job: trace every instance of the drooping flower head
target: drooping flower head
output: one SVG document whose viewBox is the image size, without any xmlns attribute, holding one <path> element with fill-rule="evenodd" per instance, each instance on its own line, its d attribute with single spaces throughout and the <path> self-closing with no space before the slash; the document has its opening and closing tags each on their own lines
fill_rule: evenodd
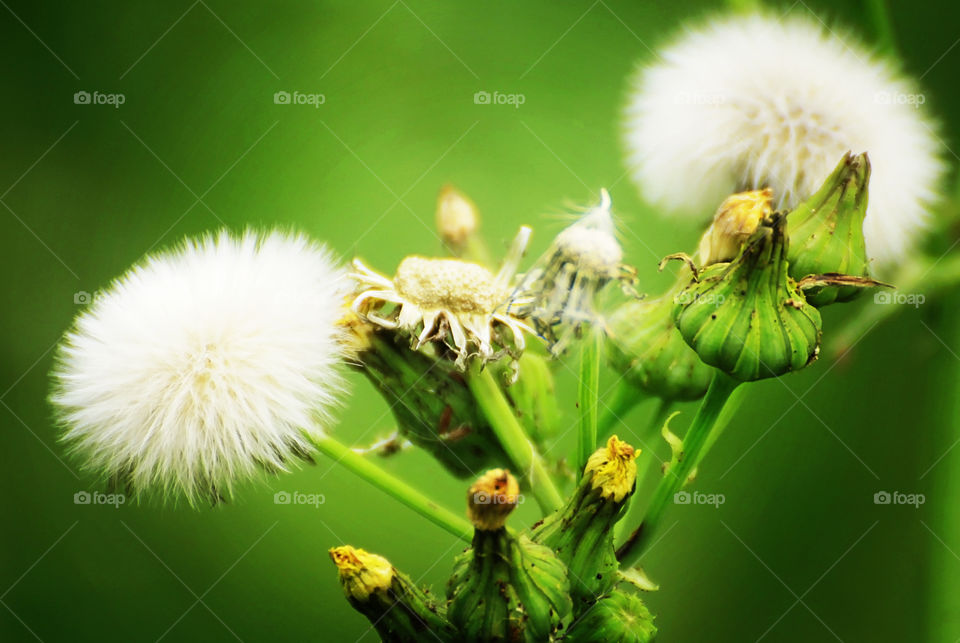
<svg viewBox="0 0 960 643">
<path fill-rule="evenodd" d="M 331 420 L 330 411 L 343 389 L 337 368 L 342 352 L 337 324 L 349 286 L 346 272 L 337 267 L 329 252 L 303 237 L 280 233 L 232 235 L 226 231 L 183 243 L 174 250 L 149 256 L 113 283 L 79 317 L 61 344 L 52 398 L 64 429 L 63 438 L 92 467 L 139 491 L 150 488 L 185 496 L 191 503 L 201 497 L 228 497 L 235 482 L 251 476 L 259 469 L 285 470 L 296 457 L 306 457 L 311 450 L 305 433 L 321 436 Z"/>
<path fill-rule="evenodd" d="M 868 152 L 873 165 L 870 202 L 864 226 L 868 254 L 880 264 L 895 263 L 908 249 L 925 226 L 927 209 L 937 199 L 937 185 L 944 169 L 933 125 L 923 113 L 924 97 L 886 61 L 879 59 L 849 36 L 839 36 L 811 18 L 753 15 L 720 18 L 686 33 L 659 53 L 659 61 L 641 70 L 627 111 L 626 142 L 635 178 L 646 198 L 662 210 L 708 217 L 720 201 L 732 192 L 773 187 L 776 209 L 791 208 L 815 192 L 845 152 Z"/>
<path fill-rule="evenodd" d="M 623 251 L 616 237 L 609 193 L 603 188 L 600 203 L 589 210 L 555 237 L 549 249 L 523 277 L 514 292 L 508 310 L 522 318 L 530 320 L 536 330 L 547 342 L 552 353 L 558 356 L 580 332 L 583 325 L 599 321 L 599 316 L 595 309 L 595 300 L 601 289 L 614 279 L 632 283 L 634 276 L 633 269 L 623 263 Z"/>
</svg>

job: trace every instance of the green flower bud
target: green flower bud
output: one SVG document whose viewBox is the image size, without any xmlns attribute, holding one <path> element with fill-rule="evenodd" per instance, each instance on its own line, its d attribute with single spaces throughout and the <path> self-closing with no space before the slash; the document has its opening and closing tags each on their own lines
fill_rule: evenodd
<svg viewBox="0 0 960 643">
<path fill-rule="evenodd" d="M 615 581 L 618 568 L 613 539 L 613 527 L 621 517 L 635 488 L 637 450 L 613 435 L 606 445 L 592 454 L 587 463 L 579 485 L 565 506 L 533 527 L 531 535 L 534 541 L 546 545 L 555 551 L 568 568 L 575 615 L 579 614 L 610 589 Z"/>
<path fill-rule="evenodd" d="M 563 640 L 572 643 L 606 643 L 612 641 L 620 643 L 650 643 L 657 633 L 653 617 L 641 599 L 636 595 L 616 588 L 609 594 L 599 599 L 571 625 Z"/>
<path fill-rule="evenodd" d="M 453 641 L 455 637 L 453 629 L 444 616 L 441 608 L 434 604 L 426 592 L 417 587 L 408 577 L 397 570 L 383 557 L 348 546 L 334 547 L 328 551 L 338 569 L 340 581 L 349 602 L 356 610 L 368 618 L 385 643 L 414 643 L 425 640 Z"/>
<path fill-rule="evenodd" d="M 631 385 L 657 397 L 667 400 L 685 401 L 700 399 L 705 393 L 712 377 L 713 372 L 685 342 L 676 327 L 673 315 L 675 293 L 671 292 L 659 299 L 629 302 L 619 307 L 609 320 L 608 360 Z"/>
<path fill-rule="evenodd" d="M 458 640 L 467 643 L 497 641 L 520 641 L 532 643 L 553 640 L 572 609 L 566 567 L 550 548 L 533 542 L 526 535 L 514 535 L 502 524 L 516 502 L 516 481 L 506 472 L 495 470 L 480 478 L 471 489 L 469 514 L 476 527 L 472 546 L 457 558 L 447 589 L 448 606 L 447 617 L 458 632 Z"/>
<path fill-rule="evenodd" d="M 788 255 L 790 276 L 798 280 L 809 275 L 834 274 L 869 278 L 869 269 L 862 226 L 867 211 L 870 164 L 866 152 L 855 156 L 847 153 L 816 193 L 788 214 L 788 228 L 791 241 Z M 819 307 L 832 303 L 853 300 L 863 289 L 856 286 L 824 286 L 805 291 L 809 304 Z"/>
<path fill-rule="evenodd" d="M 674 313 L 677 327 L 685 341 L 695 350 L 702 360 L 741 381 L 750 381 L 777 376 L 803 368 L 817 357 L 821 336 L 821 317 L 816 308 L 808 304 L 797 284 L 788 274 L 786 216 L 778 212 L 761 225 L 732 262 L 710 265 L 678 295 Z"/>
</svg>

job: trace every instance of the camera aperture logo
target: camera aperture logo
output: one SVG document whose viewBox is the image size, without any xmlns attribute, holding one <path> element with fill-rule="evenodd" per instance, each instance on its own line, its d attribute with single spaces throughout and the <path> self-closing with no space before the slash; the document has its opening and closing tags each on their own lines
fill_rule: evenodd
<svg viewBox="0 0 960 643">
<path fill-rule="evenodd" d="M 496 505 L 500 504 L 507 505 L 516 505 L 523 504 L 525 500 L 524 496 L 521 494 L 512 495 L 508 494 L 491 494 L 481 491 L 473 493 L 473 504 L 478 505 Z"/>
<path fill-rule="evenodd" d="M 126 102 L 126 98 L 124 94 L 120 93 L 105 93 L 97 91 L 89 92 L 84 90 L 80 90 L 73 94 L 73 102 L 77 105 L 109 105 L 118 108 Z"/>
<path fill-rule="evenodd" d="M 717 508 L 721 505 L 725 504 L 725 495 L 717 493 L 709 493 L 681 491 L 674 494 L 674 504 L 681 505 L 708 505 Z"/>
<path fill-rule="evenodd" d="M 921 505 L 925 504 L 925 495 L 918 493 L 904 493 L 896 491 L 892 492 L 883 491 L 879 491 L 874 494 L 873 499 L 875 505 L 910 505 L 917 509 Z"/>
<path fill-rule="evenodd" d="M 525 95 L 520 93 L 503 93 L 498 91 L 490 92 L 481 90 L 474 93 L 473 98 L 474 105 L 511 105 L 517 109 L 526 102 Z"/>
<path fill-rule="evenodd" d="M 125 504 L 126 498 L 124 494 L 118 493 L 112 493 L 90 492 L 82 490 L 75 493 L 73 497 L 74 504 L 79 505 L 108 505 L 113 506 L 116 510 L 121 505 Z"/>
<path fill-rule="evenodd" d="M 298 91 L 289 92 L 281 90 L 274 93 L 273 98 L 274 105 L 307 105 L 312 106 L 317 109 L 326 102 L 326 98 L 324 94 L 320 93 L 306 93 Z"/>
<path fill-rule="evenodd" d="M 324 494 L 314 493 L 307 493 L 296 491 L 291 492 L 283 491 L 279 491 L 274 494 L 274 504 L 279 505 L 304 505 L 316 508 L 325 503 L 325 498 Z"/>
</svg>

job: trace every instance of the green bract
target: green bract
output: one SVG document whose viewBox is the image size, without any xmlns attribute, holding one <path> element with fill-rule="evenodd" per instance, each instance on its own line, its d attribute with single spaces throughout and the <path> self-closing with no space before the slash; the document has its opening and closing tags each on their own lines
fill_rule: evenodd
<svg viewBox="0 0 960 643">
<path fill-rule="evenodd" d="M 791 240 L 788 256 L 791 276 L 798 280 L 809 275 L 837 273 L 855 277 L 869 277 L 869 268 L 863 232 L 863 224 L 867 211 L 870 164 L 866 152 L 855 156 L 847 153 L 816 193 L 788 214 L 788 227 Z M 863 289 L 855 286 L 823 286 L 806 291 L 809 304 L 820 307 L 831 303 L 849 301 L 858 296 Z"/>
<path fill-rule="evenodd" d="M 521 641 L 532 643 L 553 640 L 563 621 L 571 609 L 566 567 L 548 547 L 534 543 L 525 535 L 515 536 L 502 527 L 493 531 L 476 529 L 472 547 L 458 557 L 447 589 L 448 605 L 447 616 L 459 633 L 458 642 Z"/>
<path fill-rule="evenodd" d="M 786 221 L 785 215 L 777 213 L 761 225 L 732 262 L 711 265 L 677 295 L 674 313 L 676 325 L 682 337 L 696 352 L 702 360 L 741 381 L 750 381 L 777 376 L 803 368 L 817 357 L 821 336 L 821 318 L 818 310 L 809 304 L 793 279 L 788 275 Z"/>
<path fill-rule="evenodd" d="M 605 643 L 613 641 L 620 643 L 649 643 L 657 633 L 653 617 L 641 599 L 636 595 L 618 588 L 598 600 L 579 618 L 572 624 L 563 640 L 572 643 Z"/>
<path fill-rule="evenodd" d="M 609 360 L 631 385 L 662 399 L 682 401 L 697 400 L 703 396 L 712 376 L 711 370 L 686 343 L 676 328 L 673 317 L 673 295 L 669 294 L 661 298 L 645 301 L 631 301 L 618 308 L 609 321 Z"/>
</svg>

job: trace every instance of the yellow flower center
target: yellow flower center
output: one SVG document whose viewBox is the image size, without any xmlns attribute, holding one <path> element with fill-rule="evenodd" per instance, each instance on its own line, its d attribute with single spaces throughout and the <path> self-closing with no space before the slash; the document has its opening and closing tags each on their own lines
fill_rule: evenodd
<svg viewBox="0 0 960 643">
<path fill-rule="evenodd" d="M 437 259 L 418 256 L 408 256 L 399 264 L 394 281 L 397 292 L 405 299 L 425 309 L 444 309 L 454 313 L 490 314 L 509 297 L 509 290 L 497 286 L 494 275 L 487 269 L 477 264 L 455 259 Z"/>
</svg>

